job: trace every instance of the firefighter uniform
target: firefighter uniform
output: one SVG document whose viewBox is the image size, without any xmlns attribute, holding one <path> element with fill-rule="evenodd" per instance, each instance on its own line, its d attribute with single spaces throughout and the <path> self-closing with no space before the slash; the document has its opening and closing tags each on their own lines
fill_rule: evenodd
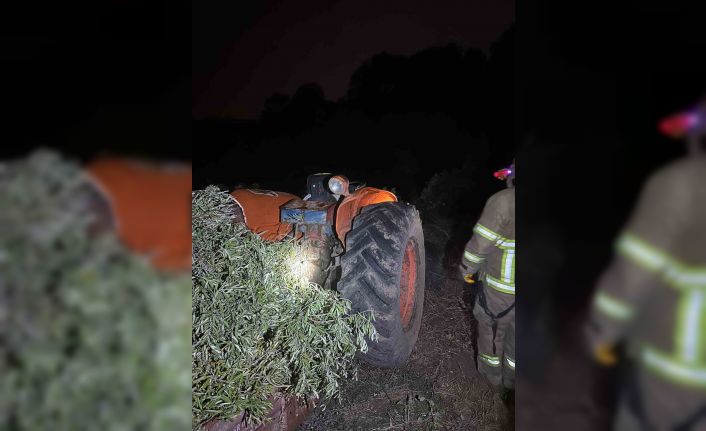
<svg viewBox="0 0 706 431">
<path fill-rule="evenodd" d="M 616 257 L 600 280 L 593 299 L 588 335 L 594 353 L 625 340 L 626 353 L 631 365 L 625 380 L 616 422 L 616 429 L 706 430 L 706 186 L 706 155 L 675 161 L 651 177 L 643 190 L 636 210 L 616 241 Z"/>
<path fill-rule="evenodd" d="M 480 272 L 478 292 L 473 313 L 478 322 L 478 369 L 494 385 L 502 385 L 508 388 L 514 388 L 515 355 L 514 342 L 515 260 L 515 188 L 508 188 L 497 193 L 489 198 L 480 218 L 474 227 L 472 237 L 465 247 L 461 269 L 464 275 Z"/>
</svg>

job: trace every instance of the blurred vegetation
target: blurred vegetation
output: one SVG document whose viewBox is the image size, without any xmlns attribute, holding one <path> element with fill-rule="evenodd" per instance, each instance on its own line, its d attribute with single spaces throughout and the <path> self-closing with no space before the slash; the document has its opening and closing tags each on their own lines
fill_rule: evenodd
<svg viewBox="0 0 706 431">
<path fill-rule="evenodd" d="M 313 396 L 332 397 L 337 395 L 342 380 L 357 377 L 352 362 L 357 349 L 367 351 L 366 340 L 377 340 L 377 335 L 371 322 L 372 314 L 349 314 L 351 304 L 334 292 L 308 282 L 302 275 L 294 242 L 267 243 L 243 225 L 233 223 L 233 201 L 229 194 L 212 185 L 204 190 L 195 191 L 192 196 L 193 288 L 192 340 L 193 348 L 192 378 L 193 382 L 193 425 L 195 429 L 212 418 L 233 419 L 243 412 L 250 423 L 261 423 L 272 407 L 268 398 L 276 393 L 300 397 Z"/>
<path fill-rule="evenodd" d="M 91 196 L 97 193 L 80 166 L 51 151 L 40 150 L 26 158 L 0 164 L 0 325 L 0 429 L 27 430 L 170 430 L 189 427 L 190 380 L 188 374 L 189 280 L 187 275 L 164 275 L 153 270 L 145 259 L 134 255 L 123 247 L 112 229 L 92 230 L 98 213 L 91 212 Z"/>
</svg>

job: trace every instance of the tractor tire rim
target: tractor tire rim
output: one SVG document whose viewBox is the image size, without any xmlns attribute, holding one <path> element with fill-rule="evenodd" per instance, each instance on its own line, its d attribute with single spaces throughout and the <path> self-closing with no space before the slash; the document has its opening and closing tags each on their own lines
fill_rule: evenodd
<svg viewBox="0 0 706 431">
<path fill-rule="evenodd" d="M 402 326 L 405 330 L 409 328 L 414 310 L 416 292 L 417 270 L 417 252 L 414 242 L 410 239 L 407 243 L 405 250 L 400 280 L 400 313 Z"/>
</svg>

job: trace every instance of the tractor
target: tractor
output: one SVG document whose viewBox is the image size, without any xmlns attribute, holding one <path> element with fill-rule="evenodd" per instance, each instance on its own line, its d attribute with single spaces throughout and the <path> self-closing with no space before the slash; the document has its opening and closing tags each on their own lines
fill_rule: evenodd
<svg viewBox="0 0 706 431">
<path fill-rule="evenodd" d="M 369 350 L 361 355 L 363 360 L 376 366 L 393 367 L 403 365 L 410 355 L 418 336 L 423 309 L 425 281 L 425 256 L 423 230 L 418 211 L 411 204 L 399 202 L 395 194 L 389 191 L 367 186 L 361 182 L 350 182 L 345 176 L 321 173 L 307 176 L 307 195 L 302 199 L 292 194 L 273 191 L 243 188 L 234 190 L 231 194 L 236 203 L 236 221 L 244 223 L 249 229 L 268 241 L 294 240 L 298 247 L 298 268 L 308 280 L 325 288 L 334 290 L 352 303 L 352 312 L 372 312 L 379 339 L 377 343 L 369 343 Z"/>
</svg>

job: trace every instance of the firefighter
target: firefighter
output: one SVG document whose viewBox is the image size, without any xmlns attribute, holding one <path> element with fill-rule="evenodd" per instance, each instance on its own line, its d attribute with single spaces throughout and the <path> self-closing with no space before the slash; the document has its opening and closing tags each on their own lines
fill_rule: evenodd
<svg viewBox="0 0 706 431">
<path fill-rule="evenodd" d="M 600 279 L 595 292 L 586 331 L 592 355 L 601 365 L 612 366 L 621 363 L 623 369 L 621 391 L 614 427 L 619 430 L 706 430 L 706 186 L 706 152 L 703 147 L 706 121 L 706 97 L 695 110 L 668 118 L 660 124 L 661 131 L 671 137 L 687 139 L 689 151 L 687 156 L 671 163 L 651 176 L 643 189 L 636 209 L 618 237 L 614 259 Z"/>
<path fill-rule="evenodd" d="M 496 172 L 495 177 L 507 181 L 507 188 L 496 193 L 488 199 L 480 218 L 473 228 L 473 235 L 466 245 L 461 266 L 461 271 L 467 283 L 474 283 L 473 275 L 479 272 L 476 301 L 473 313 L 478 322 L 478 370 L 495 386 L 502 386 L 507 389 L 514 389 L 515 355 L 514 343 L 515 267 L 515 165 L 514 161 L 510 167 Z"/>
</svg>

